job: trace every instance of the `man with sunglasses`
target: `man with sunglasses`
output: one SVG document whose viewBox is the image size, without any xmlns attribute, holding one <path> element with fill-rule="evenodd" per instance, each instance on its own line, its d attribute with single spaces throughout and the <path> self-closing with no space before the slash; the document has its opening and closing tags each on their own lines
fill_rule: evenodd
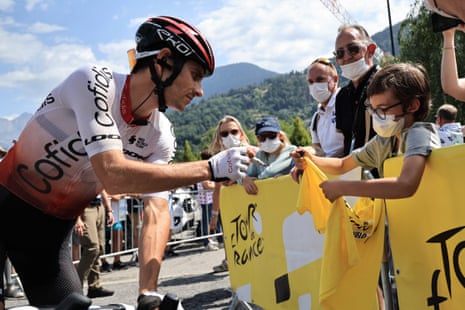
<svg viewBox="0 0 465 310">
<path fill-rule="evenodd" d="M 336 98 L 336 128 L 341 131 L 344 136 L 344 155 L 349 154 L 351 150 L 363 146 L 375 133 L 372 127 L 370 117 L 365 107 L 366 95 L 366 91 L 367 87 L 378 68 L 374 63 L 374 55 L 377 46 L 362 26 L 358 25 L 345 25 L 339 28 L 335 44 L 335 58 L 342 71 L 342 76 L 350 80 L 348 84 L 341 88 Z"/>
<path fill-rule="evenodd" d="M 307 75 L 307 80 L 309 87 L 310 94 L 318 103 L 317 111 L 313 114 L 310 130 L 312 138 L 312 145 L 315 150 L 317 155 L 327 157 L 342 157 L 344 153 L 344 137 L 342 133 L 336 130 L 336 121 L 335 123 L 336 113 L 335 107 L 336 95 L 339 91 L 338 84 L 338 75 L 335 66 L 326 58 L 318 58 L 310 64 Z"/>
</svg>

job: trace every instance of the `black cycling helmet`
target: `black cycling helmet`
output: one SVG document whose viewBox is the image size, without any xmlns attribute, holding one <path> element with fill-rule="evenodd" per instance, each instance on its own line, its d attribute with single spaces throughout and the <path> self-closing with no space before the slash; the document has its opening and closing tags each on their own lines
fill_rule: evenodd
<svg viewBox="0 0 465 310">
<path fill-rule="evenodd" d="M 210 44 L 196 28 L 182 20 L 173 17 L 163 16 L 159 16 L 150 18 L 143 23 L 136 32 L 136 60 L 155 55 L 163 48 L 169 48 L 173 54 L 173 66 L 169 65 L 165 59 L 157 59 L 157 63 L 163 67 L 171 69 L 174 72 L 165 80 L 161 80 L 161 78 L 156 72 L 153 62 L 150 63 L 149 68 L 151 72 L 151 79 L 155 85 L 154 92 L 158 95 L 159 101 L 159 111 L 165 112 L 167 107 L 165 102 L 164 89 L 171 85 L 181 71 L 185 61 L 190 59 L 201 65 L 205 71 L 205 76 L 209 76 L 213 74 L 215 65 L 214 56 Z"/>
<path fill-rule="evenodd" d="M 167 46 L 177 57 L 190 59 L 200 64 L 206 70 L 206 76 L 213 74 L 215 65 L 214 56 L 210 45 L 201 33 L 196 28 L 182 20 L 177 18 L 165 16 L 151 17 L 140 26 L 136 33 L 136 59 L 138 59 L 156 54 L 157 51 Z"/>
</svg>

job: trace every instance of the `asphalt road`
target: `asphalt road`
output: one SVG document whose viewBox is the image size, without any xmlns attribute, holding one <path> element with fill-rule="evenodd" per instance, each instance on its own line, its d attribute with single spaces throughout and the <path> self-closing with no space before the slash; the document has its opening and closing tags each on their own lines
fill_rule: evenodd
<svg viewBox="0 0 465 310">
<path fill-rule="evenodd" d="M 181 299 L 184 309 L 215 310 L 225 310 L 230 308 L 233 299 L 230 285 L 228 272 L 213 273 L 212 267 L 221 263 L 225 256 L 224 250 L 210 251 L 204 251 L 200 241 L 177 245 L 174 252 L 180 255 L 167 257 L 163 262 L 159 282 L 159 292 L 164 293 L 174 293 Z M 127 269 L 102 273 L 101 278 L 103 287 L 115 291 L 114 296 L 102 298 L 94 298 L 92 304 L 101 306 L 113 303 L 120 303 L 135 306 L 137 297 L 138 283 L 138 268 L 134 266 Z M 12 307 L 22 305 L 27 305 L 27 300 L 23 298 L 6 300 L 6 307 Z M 122 256 L 122 260 L 127 262 L 131 259 L 131 255 Z M 112 258 L 108 258 L 109 262 L 112 263 Z M 87 292 L 86 286 L 83 292 Z"/>
</svg>

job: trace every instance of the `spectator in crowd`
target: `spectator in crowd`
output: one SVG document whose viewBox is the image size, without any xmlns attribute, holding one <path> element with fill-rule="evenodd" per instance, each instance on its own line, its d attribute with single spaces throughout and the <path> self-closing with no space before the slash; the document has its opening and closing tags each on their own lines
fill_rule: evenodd
<svg viewBox="0 0 465 310">
<path fill-rule="evenodd" d="M 126 194 L 114 195 L 109 195 L 104 191 L 104 200 L 108 200 L 110 202 L 112 213 L 114 216 L 114 222 L 112 226 L 110 226 L 111 232 L 111 253 L 117 253 L 123 251 L 125 248 L 125 229 L 128 212 L 128 208 L 127 203 Z M 128 268 L 127 264 L 121 261 L 121 254 L 115 254 L 113 257 L 113 263 L 111 267 L 112 270 L 122 270 Z"/>
<path fill-rule="evenodd" d="M 202 236 L 210 235 L 211 232 L 210 225 L 209 225 L 212 213 L 213 197 L 213 191 L 215 187 L 215 183 L 211 181 L 205 181 L 197 183 L 198 197 L 202 213 Z M 206 250 L 218 250 L 217 242 L 214 242 L 212 238 L 203 238 L 203 244 Z M 207 160 L 211 157 L 211 153 L 207 150 L 201 152 L 200 156 L 202 160 Z"/>
<path fill-rule="evenodd" d="M 75 265 L 77 265 L 79 260 L 80 260 L 81 255 L 80 250 L 81 252 L 79 237 L 76 232 L 76 229 L 74 229 L 71 239 L 72 253 L 72 259 Z"/>
<path fill-rule="evenodd" d="M 20 284 L 16 283 L 17 279 L 13 279 L 12 273 L 13 269 L 12 265 L 5 252 L 0 249 L 0 265 L 2 266 L 0 269 L 5 271 L 0 273 L 0 301 L 3 301 L 4 297 L 15 298 L 19 298 L 24 297 L 24 293 Z M 0 162 L 7 153 L 7 150 L 0 146 Z M 5 282 L 4 284 L 3 272 L 5 276 Z"/>
<path fill-rule="evenodd" d="M 131 229 L 129 238 L 128 243 L 130 243 L 127 248 L 132 248 L 137 249 L 139 245 L 138 243 L 142 221 L 141 211 L 143 207 L 143 203 L 141 199 L 137 195 L 131 194 L 127 201 L 128 207 L 128 213 Z"/>
<path fill-rule="evenodd" d="M 293 166 L 292 158 L 289 156 L 290 152 L 296 149 L 296 145 L 291 145 L 287 136 L 282 130 L 278 120 L 273 117 L 264 117 L 257 122 L 255 128 L 255 134 L 259 142 L 259 149 L 254 156 L 259 161 L 252 161 L 248 168 L 247 175 L 242 181 L 245 190 L 248 194 L 257 195 L 258 189 L 254 180 L 275 177 L 288 174 Z"/>
<path fill-rule="evenodd" d="M 52 90 L 21 132 L 18 139 L 0 164 L 0 249 L 6 250 L 19 275 L 30 304 L 37 307 L 48 307 L 58 304 L 73 292 L 82 294 L 81 283 L 71 258 L 69 239 L 76 220 L 90 201 L 104 189 L 111 195 L 127 193 L 149 193 L 160 192 L 210 179 L 215 180 L 229 179 L 234 181 L 244 176 L 249 161 L 245 148 L 232 148 L 214 155 L 208 160 L 167 165 L 173 155 L 175 141 L 171 124 L 163 113 L 167 107 L 182 112 L 193 98 L 203 96 L 202 79 L 214 72 L 214 57 L 209 43 L 196 28 L 177 18 L 160 15 L 144 21 L 136 32 L 136 62 L 129 75 L 118 73 L 106 66 L 92 65 L 79 68 Z M 137 310 L 154 310 L 161 302 L 160 296 L 156 291 L 161 260 L 169 233 L 169 212 L 167 204 L 150 197 L 144 200 L 144 217 L 139 250 L 139 293 Z M 27 227 L 33 234 L 16 234 L 21 227 Z M 0 310 L 5 307 L 0 301 Z"/>
<path fill-rule="evenodd" d="M 379 69 L 374 63 L 374 57 L 377 46 L 371 38 L 365 28 L 360 25 L 344 25 L 339 28 L 335 43 L 335 51 L 334 53 L 337 63 L 340 67 L 342 76 L 350 80 L 348 84 L 341 88 L 336 98 L 336 128 L 341 131 L 344 136 L 344 155 L 348 155 L 351 151 L 364 145 L 375 133 L 371 124 L 371 119 L 366 109 L 366 90 L 374 75 Z"/>
<path fill-rule="evenodd" d="M 373 117 L 373 125 L 376 131 L 377 135 L 364 146 L 355 150 L 344 158 L 325 158 L 314 155 L 307 149 L 299 149 L 292 153 L 297 169 L 304 169 L 306 164 L 299 152 L 304 150 L 304 155 L 314 162 L 323 172 L 334 175 L 339 175 L 351 170 L 358 166 L 373 168 L 377 168 L 382 176 L 383 170 L 383 164 L 385 160 L 398 154 L 403 154 L 404 160 L 399 177 L 390 177 L 368 180 L 344 180 L 335 178 L 319 184 L 327 199 L 333 201 L 344 195 L 351 196 L 395 199 L 409 197 L 413 195 L 419 186 L 428 157 L 433 149 L 441 147 L 439 138 L 433 124 L 424 121 L 430 110 L 431 100 L 429 79 L 425 69 L 420 65 L 404 63 L 398 63 L 386 67 L 377 72 L 367 91 L 370 101 L 368 108 Z M 297 182 L 296 174 L 292 175 Z"/>
<path fill-rule="evenodd" d="M 240 122 L 234 116 L 227 115 L 221 119 L 216 127 L 213 140 L 208 149 L 212 155 L 213 154 L 236 147 L 243 146 L 249 146 L 249 140 Z M 221 232 L 220 205 L 220 192 L 221 186 L 227 186 L 236 183 L 235 181 L 225 181 L 223 182 L 217 182 L 214 189 L 213 196 L 212 216 L 210 222 L 210 229 L 215 232 Z M 213 267 L 213 272 L 221 272 L 228 271 L 227 259 L 224 259 L 221 264 Z M 222 238 L 218 238 L 218 242 L 221 244 L 224 240 Z"/>
<path fill-rule="evenodd" d="M 465 21 L 465 2 L 462 0 L 424 0 L 424 3 L 427 8 L 445 17 L 460 19 L 461 21 Z"/>
<path fill-rule="evenodd" d="M 317 110 L 314 114 L 311 121 L 310 130 L 312 138 L 312 145 L 315 150 L 317 155 L 325 157 L 342 157 L 344 154 L 344 135 L 336 129 L 336 112 L 335 108 L 336 96 L 339 90 L 338 85 L 338 75 L 335 66 L 326 58 L 318 58 L 311 63 L 308 69 L 307 80 L 311 96 L 318 102 Z"/>
<path fill-rule="evenodd" d="M 462 144 L 464 141 L 464 137 L 462 131 L 462 127 L 460 122 L 456 122 L 457 111 L 456 107 L 450 104 L 443 104 L 438 108 L 436 115 L 436 123 L 438 126 L 438 132 L 441 144 L 443 147 L 458 144 Z"/>
<path fill-rule="evenodd" d="M 104 253 L 106 217 L 106 212 L 112 215 L 111 207 L 107 200 L 102 200 L 102 195 L 98 195 L 95 199 L 91 201 L 78 218 L 75 227 L 76 233 L 79 237 L 82 255 L 77 267 L 78 273 L 82 286 L 87 279 L 88 287 L 88 298 L 94 298 L 112 296 L 114 292 L 103 288 L 100 282 L 100 255 Z M 113 222 L 113 216 L 110 216 L 108 223 L 109 227 Z"/>
<path fill-rule="evenodd" d="M 459 78 L 458 73 L 455 50 L 455 32 L 458 30 L 465 31 L 465 25 L 458 25 L 460 26 L 443 31 L 443 47 L 441 69 L 441 83 L 443 91 L 447 94 L 451 96 L 460 101 L 465 101 L 465 78 Z"/>
</svg>

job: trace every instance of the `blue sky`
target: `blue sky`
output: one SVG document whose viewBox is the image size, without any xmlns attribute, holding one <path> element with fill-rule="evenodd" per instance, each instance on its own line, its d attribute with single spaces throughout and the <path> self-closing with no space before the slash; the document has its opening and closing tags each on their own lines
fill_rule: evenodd
<svg viewBox="0 0 465 310">
<path fill-rule="evenodd" d="M 51 89 L 76 68 L 87 63 L 109 64 L 115 71 L 128 72 L 126 51 L 134 46 L 134 34 L 139 24 L 149 16 L 170 15 L 182 18 L 197 26 L 208 38 L 214 50 L 218 66 L 241 62 L 250 62 L 266 69 L 282 73 L 304 69 L 310 61 L 321 56 L 330 58 L 338 28 L 341 23 L 320 0 L 254 0 L 250 1 L 234 0 L 139 1 L 99 0 L 0 0 L 0 117 L 11 118 L 25 112 L 33 113 Z M 388 27 L 387 2 L 383 0 L 322 0 L 328 4 L 339 3 L 344 16 L 365 26 L 371 35 Z M 392 22 L 396 23 L 406 17 L 414 0 L 390 0 Z"/>
</svg>

